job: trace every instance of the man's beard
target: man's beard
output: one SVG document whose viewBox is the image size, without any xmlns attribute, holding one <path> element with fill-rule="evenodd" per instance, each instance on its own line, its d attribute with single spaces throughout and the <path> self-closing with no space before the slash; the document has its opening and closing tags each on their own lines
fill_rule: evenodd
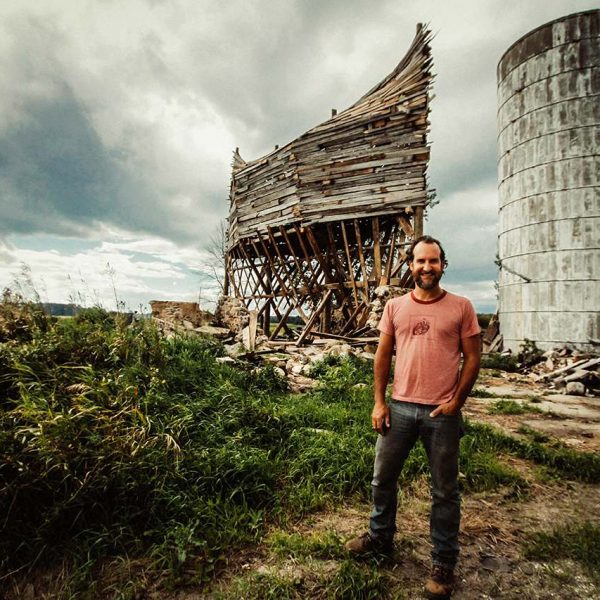
<svg viewBox="0 0 600 600">
<path fill-rule="evenodd" d="M 438 285 L 443 273 L 438 276 L 432 272 L 429 277 L 425 280 L 423 280 L 421 275 L 418 275 L 415 279 L 415 284 L 420 288 L 425 290 L 429 290 L 434 288 Z"/>
</svg>

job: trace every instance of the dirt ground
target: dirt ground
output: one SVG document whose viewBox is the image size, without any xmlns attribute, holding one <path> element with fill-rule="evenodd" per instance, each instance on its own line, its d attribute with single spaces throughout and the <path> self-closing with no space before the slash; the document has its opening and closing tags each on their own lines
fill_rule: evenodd
<svg viewBox="0 0 600 600">
<path fill-rule="evenodd" d="M 535 562 L 523 558 L 523 544 L 530 532 L 552 529 L 561 523 L 589 521 L 600 524 L 600 486 L 568 481 L 541 483 L 532 471 L 531 463 L 510 457 L 509 462 L 530 482 L 529 493 L 523 498 L 514 498 L 504 490 L 465 496 L 463 502 L 461 533 L 461 555 L 457 573 L 457 587 L 453 597 L 458 600 L 533 599 L 600 599 L 600 586 L 588 577 L 579 564 L 571 561 Z M 533 382 L 526 376 L 504 373 L 500 377 L 484 373 L 476 386 L 496 395 L 490 398 L 470 398 L 464 410 L 466 416 L 476 421 L 489 423 L 519 437 L 523 426 L 556 438 L 578 451 L 598 452 L 600 448 L 600 399 L 560 395 Z M 424 479 L 404 493 L 398 513 L 398 537 L 394 559 L 379 566 L 391 580 L 391 596 L 412 599 L 423 598 L 422 589 L 430 568 L 430 547 L 428 526 L 429 491 Z M 336 561 L 283 561 L 260 549 L 233 561 L 240 566 L 227 574 L 226 579 L 254 572 L 270 573 L 305 581 L 319 573 L 337 569 Z M 287 532 L 310 536 L 320 532 L 330 532 L 345 540 L 365 530 L 369 505 L 359 506 L 343 506 L 334 511 L 315 515 Z M 489 414 L 490 405 L 502 398 L 536 407 L 536 411 L 517 415 Z M 195 593 L 178 595 L 178 600 L 192 600 L 212 597 Z M 216 588 L 227 589 L 227 581 L 221 581 Z"/>
</svg>

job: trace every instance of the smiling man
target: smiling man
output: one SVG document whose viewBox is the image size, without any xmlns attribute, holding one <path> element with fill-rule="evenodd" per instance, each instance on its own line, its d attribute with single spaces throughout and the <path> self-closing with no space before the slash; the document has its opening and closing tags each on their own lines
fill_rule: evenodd
<svg viewBox="0 0 600 600">
<path fill-rule="evenodd" d="M 406 458 L 418 439 L 422 441 L 429 461 L 432 499 L 430 526 L 432 546 L 432 573 L 425 585 L 426 594 L 433 599 L 449 598 L 454 588 L 454 571 L 459 551 L 460 498 L 458 484 L 458 465 L 459 441 L 463 431 L 461 409 L 477 377 L 480 361 L 480 330 L 474 308 L 468 299 L 450 293 L 440 287 L 440 282 L 447 264 L 444 251 L 439 241 L 429 236 L 422 236 L 413 242 L 408 251 L 408 262 L 415 284 L 413 292 L 387 302 L 379 327 L 380 337 L 374 368 L 374 407 L 372 413 L 372 426 L 378 433 L 372 488 L 373 502 L 369 531 L 345 544 L 352 554 L 382 553 L 391 555 L 396 528 L 397 482 Z M 387 403 L 385 397 L 394 347 L 396 358 L 391 403 Z M 464 361 L 460 367 L 461 352 Z"/>
</svg>

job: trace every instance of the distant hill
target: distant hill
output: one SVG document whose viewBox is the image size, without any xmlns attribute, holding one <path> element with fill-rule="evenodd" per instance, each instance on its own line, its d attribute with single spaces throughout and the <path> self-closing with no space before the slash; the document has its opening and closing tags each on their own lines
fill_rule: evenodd
<svg viewBox="0 0 600 600">
<path fill-rule="evenodd" d="M 82 308 L 77 305 L 71 304 L 57 303 L 47 302 L 42 304 L 45 311 L 49 314 L 53 316 L 74 316 L 77 311 Z"/>
</svg>

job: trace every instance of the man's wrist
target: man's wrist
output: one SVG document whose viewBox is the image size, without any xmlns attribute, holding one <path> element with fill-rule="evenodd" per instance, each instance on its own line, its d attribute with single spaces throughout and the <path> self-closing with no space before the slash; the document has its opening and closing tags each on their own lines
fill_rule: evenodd
<svg viewBox="0 0 600 600">
<path fill-rule="evenodd" d="M 465 403 L 465 400 L 462 400 L 458 398 L 452 398 L 454 399 L 450 400 L 449 404 L 456 407 L 457 409 L 461 409 Z"/>
</svg>

